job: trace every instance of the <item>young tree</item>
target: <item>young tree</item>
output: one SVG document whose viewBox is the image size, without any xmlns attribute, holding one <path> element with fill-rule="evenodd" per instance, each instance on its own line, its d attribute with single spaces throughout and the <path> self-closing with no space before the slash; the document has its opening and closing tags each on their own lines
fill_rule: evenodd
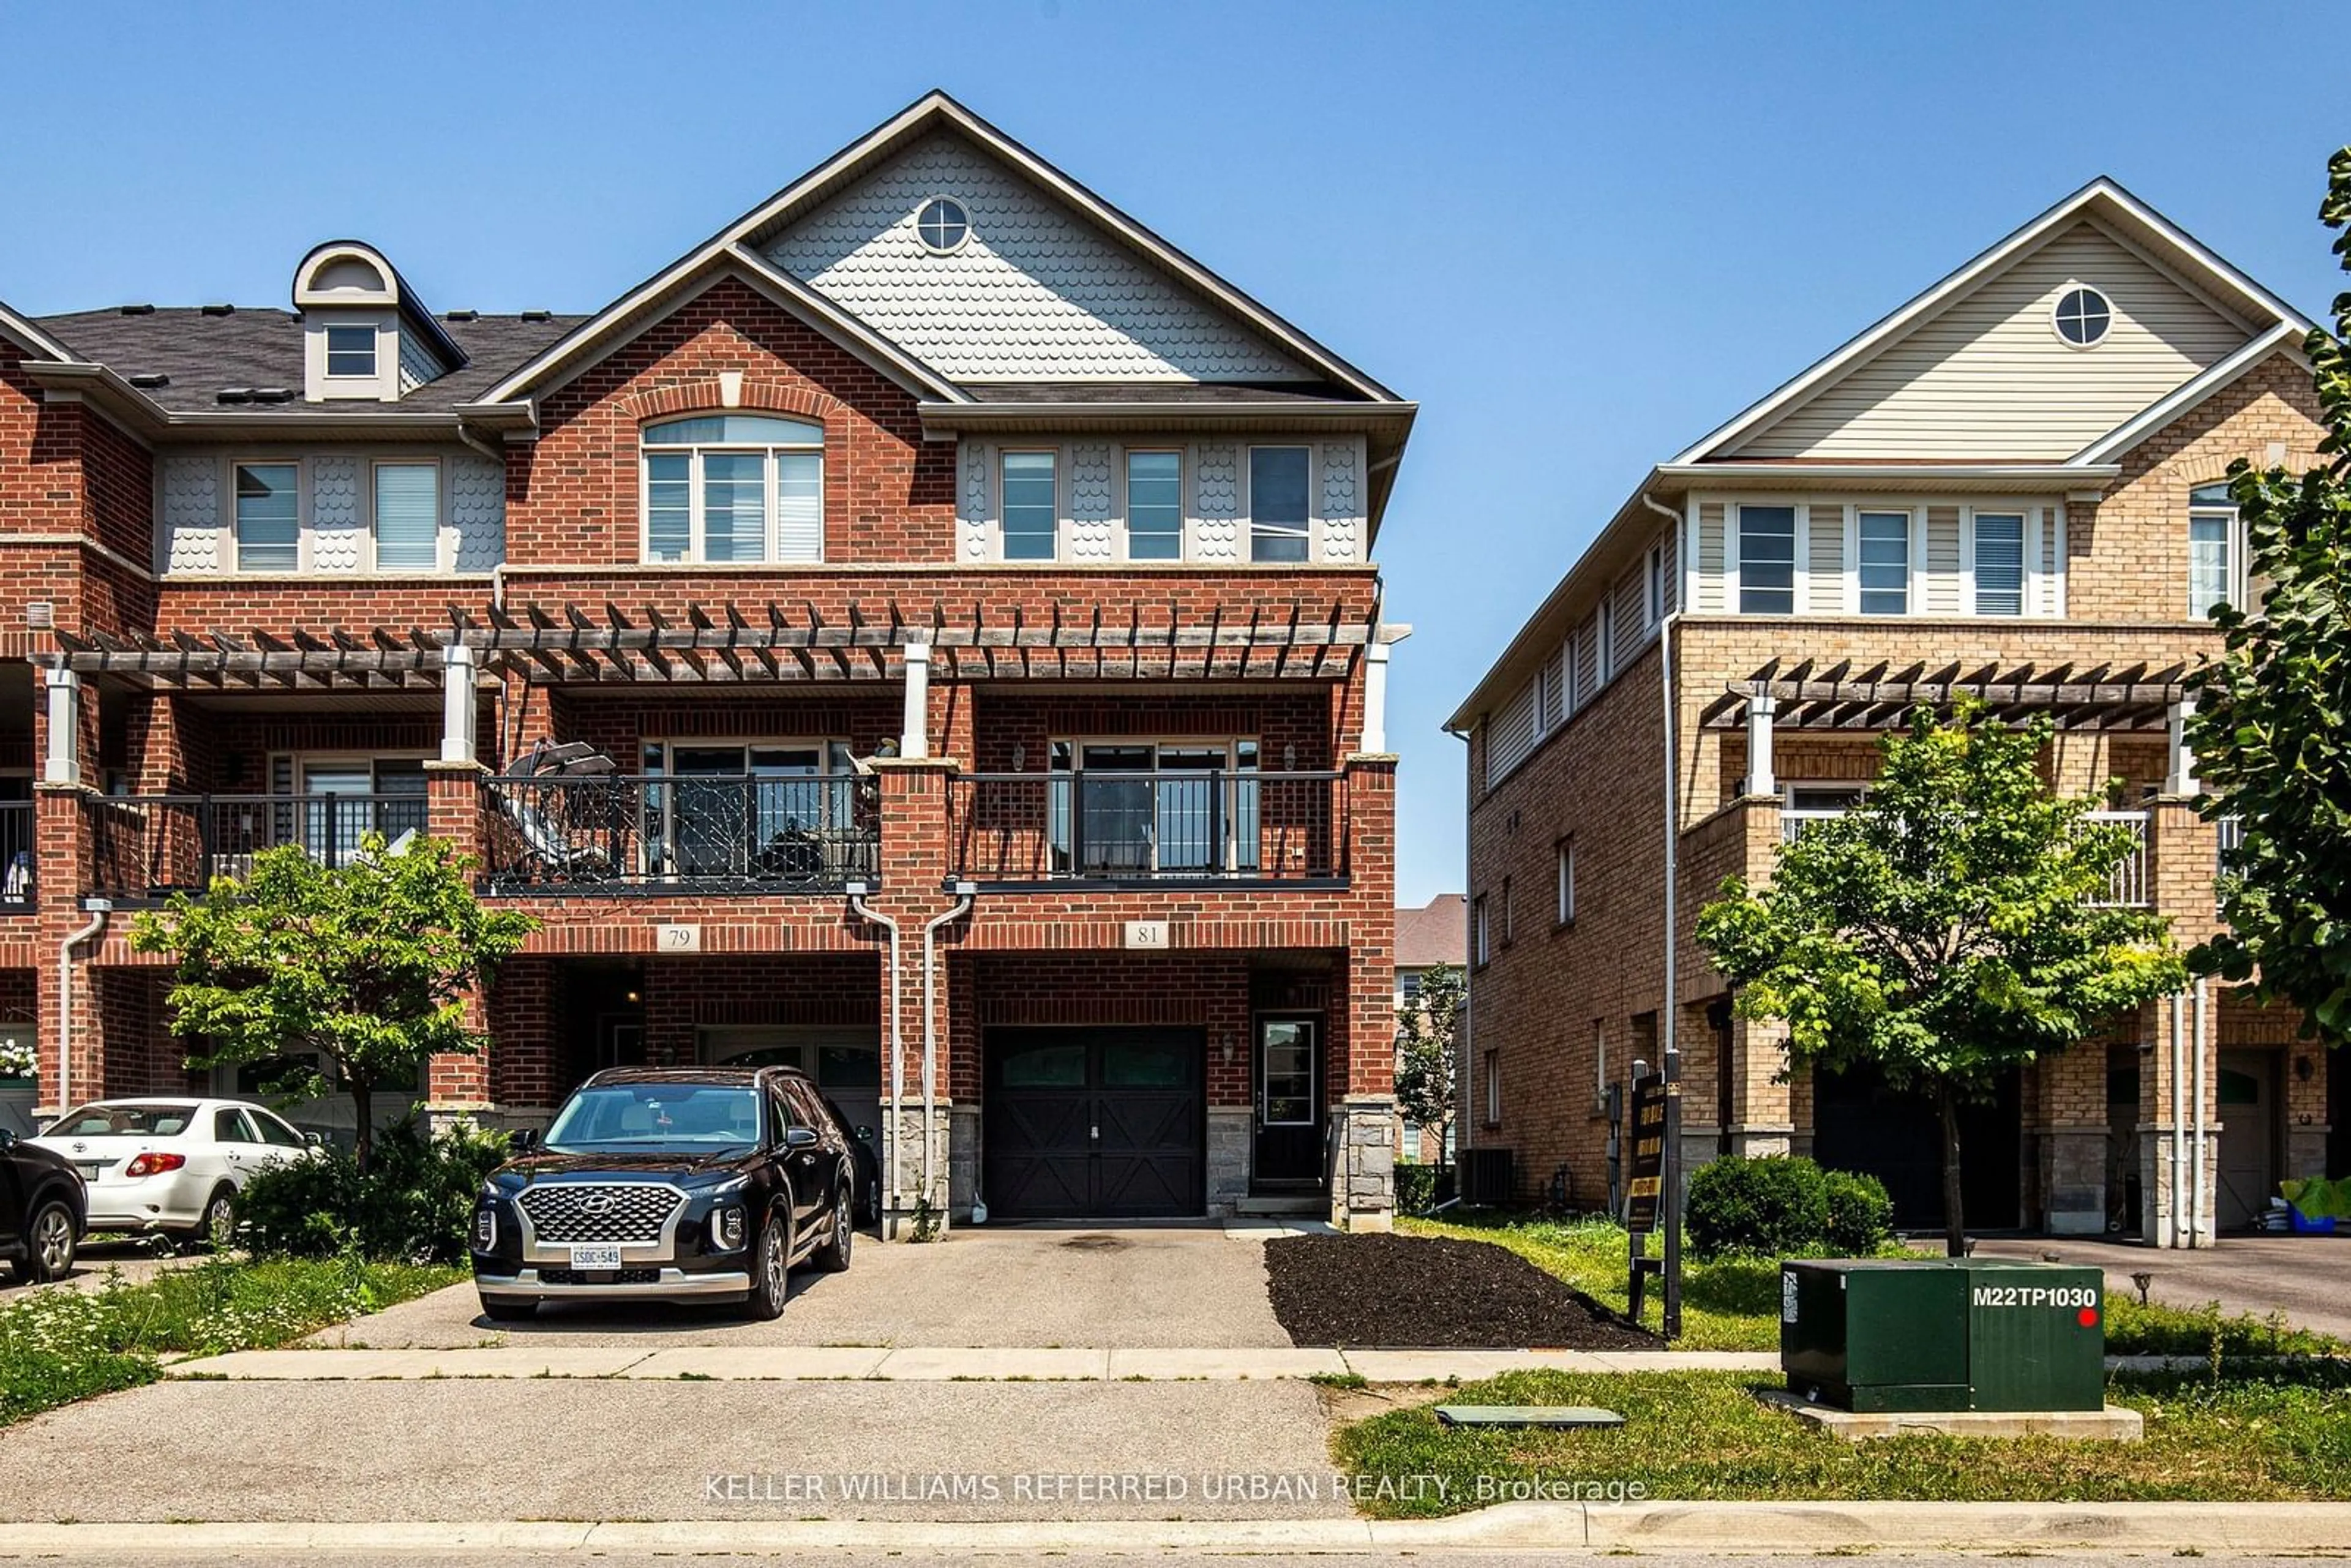
<svg viewBox="0 0 2351 1568">
<path fill-rule="evenodd" d="M 1414 1124 L 1437 1130 L 1440 1153 L 1447 1146 L 1454 1116 L 1458 1021 L 1464 993 L 1463 973 L 1453 966 L 1437 965 L 1423 971 L 1419 991 L 1400 1007 L 1397 1016 L 1397 1061 L 1395 1091 L 1400 1110 Z"/>
<path fill-rule="evenodd" d="M 207 1052 L 189 1058 L 191 1067 L 237 1065 L 310 1053 L 325 1057 L 354 1100 L 358 1161 L 364 1171 L 372 1153 L 371 1092 L 385 1079 L 419 1072 L 431 1054 L 475 1052 L 481 1040 L 464 1022 L 463 995 L 519 947 L 538 922 L 528 914 L 486 910 L 473 894 L 468 862 L 443 841 L 421 837 L 395 853 L 373 833 L 346 864 L 329 867 L 295 844 L 256 854 L 247 878 L 217 878 L 203 894 L 178 894 L 162 911 L 141 915 L 131 928 L 134 949 L 172 955 L 178 968 L 168 999 L 179 1031 L 205 1040 Z M 319 1073 L 296 1071 L 282 1091 L 316 1096 L 329 1087 Z"/>
<path fill-rule="evenodd" d="M 1787 1021 L 1790 1063 L 1833 1070 L 1874 1063 L 1895 1088 L 1930 1095 L 1940 1114 L 1947 1249 L 1964 1253 L 1959 1108 L 1989 1096 L 2001 1072 L 2078 1040 L 2102 1019 L 2179 988 L 2185 974 L 2160 915 L 2105 903 L 2114 870 L 2134 849 L 2127 828 L 2085 821 L 2092 801 L 2056 799 L 2043 782 L 2036 761 L 2053 731 L 2046 717 L 2016 730 L 1989 721 L 1980 705 L 1962 705 L 1948 724 L 1919 709 L 1908 732 L 1885 738 L 1882 767 L 1865 802 L 1843 817 L 1811 823 L 1781 851 L 1769 886 L 1756 891 L 1734 876 L 1700 915 L 1697 935 L 1739 990 L 1740 1016 Z"/>
<path fill-rule="evenodd" d="M 2340 337 L 2315 329 L 2305 341 L 2327 432 L 2321 447 L 2332 460 L 2295 478 L 2280 467 L 2258 474 L 2241 461 L 2232 465 L 2231 493 L 2246 528 L 2250 576 L 2262 585 L 2258 615 L 2224 605 L 2214 615 L 2224 632 L 2224 655 L 2190 676 L 2199 704 L 2189 729 L 2210 817 L 2237 819 L 2242 833 L 2218 887 L 2223 932 L 2189 956 L 2194 967 L 2301 1009 L 2306 1030 L 2330 1047 L 2351 1036 L 2351 366 Z M 2351 272 L 2351 147 L 2335 153 L 2321 222 L 2342 231 L 2333 248 Z M 2351 338 L 2351 291 L 2335 299 L 2337 333 Z"/>
</svg>

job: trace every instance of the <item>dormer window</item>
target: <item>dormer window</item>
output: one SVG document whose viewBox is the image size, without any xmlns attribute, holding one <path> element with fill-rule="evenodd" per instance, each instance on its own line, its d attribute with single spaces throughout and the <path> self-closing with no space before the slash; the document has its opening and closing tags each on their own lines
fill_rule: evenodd
<svg viewBox="0 0 2351 1568">
<path fill-rule="evenodd" d="M 371 325 L 329 325 L 325 330 L 326 374 L 334 379 L 364 378 L 371 381 L 377 374 L 377 329 Z"/>
</svg>

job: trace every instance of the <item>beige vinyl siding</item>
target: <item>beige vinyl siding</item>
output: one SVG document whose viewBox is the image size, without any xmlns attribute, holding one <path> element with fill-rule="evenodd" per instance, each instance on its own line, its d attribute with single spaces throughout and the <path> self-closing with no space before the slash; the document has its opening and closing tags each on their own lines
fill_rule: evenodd
<svg viewBox="0 0 2351 1568">
<path fill-rule="evenodd" d="M 1565 648 L 1563 643 L 1544 664 L 1540 679 L 1541 699 L 1541 727 L 1545 734 L 1556 728 L 1563 720 L 1567 712 L 1567 688 L 1565 666 Z"/>
<path fill-rule="evenodd" d="M 1936 505 L 1928 507 L 1923 555 L 1923 572 L 1917 575 L 1917 588 L 1925 614 L 1957 615 L 1971 608 L 1963 605 L 1960 508 L 1955 505 Z"/>
<path fill-rule="evenodd" d="M 1530 679 L 1488 722 L 1486 758 L 1486 787 L 1490 789 L 1526 759 L 1538 737 L 1538 682 Z"/>
<path fill-rule="evenodd" d="M 1621 575 L 1612 589 L 1610 672 L 1612 676 L 1632 661 L 1647 639 L 1646 567 L 1645 561 Z"/>
<path fill-rule="evenodd" d="M 1698 508 L 1698 574 L 1693 608 L 1698 612 L 1722 612 L 1727 609 L 1726 590 L 1726 509 L 1721 502 L 1704 502 Z"/>
<path fill-rule="evenodd" d="M 1844 509 L 1842 504 L 1813 502 L 1808 506 L 1808 528 L 1805 563 L 1808 573 L 1805 608 L 1813 614 L 1839 614 L 1845 611 L 1844 583 Z"/>
<path fill-rule="evenodd" d="M 2068 457 L 2243 345 L 2252 333 L 2086 219 L 2056 235 L 1876 353 L 1725 455 L 1759 456 L 2061 459 Z M 2086 350 L 2067 345 L 2051 329 L 2051 308 L 2070 284 L 2095 286 L 2110 299 L 2116 317 L 2105 340 Z"/>
<path fill-rule="evenodd" d="M 1681 580 L 1679 553 L 1680 529 L 1669 528 L 1662 534 L 1659 547 L 1662 554 L 1661 569 L 1664 596 L 1664 612 L 1672 613 L 1680 609 L 1683 586 Z"/>
<path fill-rule="evenodd" d="M 1597 694 L 1601 684 L 1599 617 L 1596 612 L 1586 617 L 1574 632 L 1572 648 L 1575 697 L 1573 706 L 1579 709 L 1590 703 Z"/>
</svg>

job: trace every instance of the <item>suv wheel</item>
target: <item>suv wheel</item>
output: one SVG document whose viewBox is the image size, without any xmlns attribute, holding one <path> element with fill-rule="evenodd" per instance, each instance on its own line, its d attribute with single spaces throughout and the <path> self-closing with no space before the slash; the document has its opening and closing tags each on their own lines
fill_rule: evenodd
<svg viewBox="0 0 2351 1568">
<path fill-rule="evenodd" d="M 844 1184 L 837 1195 L 829 1221 L 830 1231 L 827 1240 L 815 1253 L 812 1260 L 820 1270 L 837 1273 L 849 1269 L 854 1232 L 854 1207 L 851 1186 Z"/>
<path fill-rule="evenodd" d="M 791 1222 L 789 1211 L 778 1207 L 762 1226 L 753 1249 L 751 1289 L 746 1303 L 748 1315 L 756 1320 L 771 1321 L 781 1315 L 788 1297 L 789 1260 L 792 1245 Z"/>
</svg>

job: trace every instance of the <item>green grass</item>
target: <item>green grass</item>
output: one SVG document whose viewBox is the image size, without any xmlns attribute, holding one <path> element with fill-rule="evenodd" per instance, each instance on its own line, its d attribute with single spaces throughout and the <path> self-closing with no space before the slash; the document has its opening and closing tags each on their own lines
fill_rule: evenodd
<svg viewBox="0 0 2351 1568">
<path fill-rule="evenodd" d="M 360 1262 L 354 1260 L 244 1261 L 219 1258 L 135 1285 L 114 1280 L 95 1292 L 54 1288 L 24 1294 L 0 1307 L 0 1427 L 76 1399 L 150 1382 L 160 1376 L 162 1357 L 277 1346 L 323 1328 L 444 1287 L 463 1278 L 465 1270 L 446 1266 Z"/>
<path fill-rule="evenodd" d="M 2216 1383 L 2200 1375 L 2119 1375 L 2110 1380 L 2109 1398 L 2144 1413 L 2147 1440 L 2139 1443 L 1952 1437 L 1921 1434 L 1848 1444 L 1755 1400 L 1752 1375 L 1705 1373 L 1623 1375 L 1515 1374 L 1460 1387 L 1441 1401 L 1479 1404 L 1598 1405 L 1626 1416 L 1622 1429 L 1573 1431 L 1445 1429 L 1428 1404 L 1383 1414 L 1343 1429 L 1333 1438 L 1333 1456 L 1364 1490 L 1366 1511 L 1391 1518 L 1452 1513 L 1511 1498 L 1512 1484 L 1539 1483 L 1560 1498 L 1765 1500 L 1826 1499 L 2050 1501 L 2335 1500 L 2351 1494 L 2351 1366 L 2327 1362 Z M 1380 1497 L 1367 1482 L 1391 1479 Z"/>
<path fill-rule="evenodd" d="M 1603 1220 L 1562 1221 L 1476 1211 L 1448 1222 L 1407 1218 L 1397 1223 L 1403 1233 L 1488 1241 L 1505 1247 L 1615 1311 L 1627 1311 L 1627 1234 L 1620 1226 Z M 2271 1319 L 2223 1314 L 2216 1304 L 2193 1310 L 2158 1304 L 2145 1306 L 2119 1294 L 2106 1301 L 2106 1349 L 2112 1354 L 2212 1355 L 2216 1349 L 2222 1357 L 2351 1354 L 2345 1342 Z M 1777 1352 L 1779 1348 L 1780 1283 L 1775 1259 L 1728 1258 L 1706 1261 L 1685 1258 L 1683 1333 L 1677 1349 Z M 1644 1323 L 1655 1329 L 1660 1323 L 1659 1282 L 1652 1277 Z M 1656 1257 L 1659 1243 L 1652 1237 L 1649 1252 Z"/>
</svg>

